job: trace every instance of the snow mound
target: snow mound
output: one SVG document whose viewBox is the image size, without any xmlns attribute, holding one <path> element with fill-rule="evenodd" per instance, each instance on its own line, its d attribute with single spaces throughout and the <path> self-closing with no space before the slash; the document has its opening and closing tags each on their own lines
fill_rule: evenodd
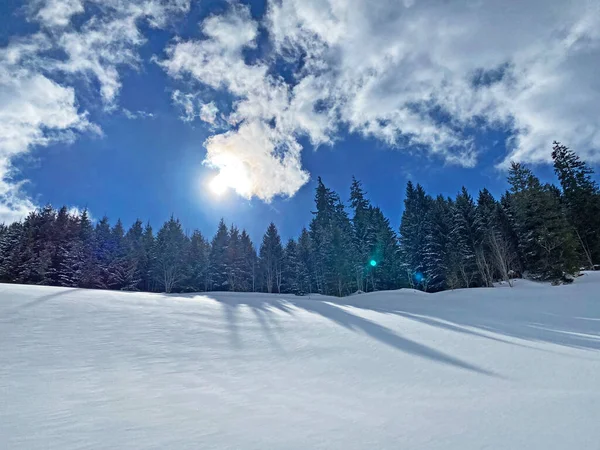
<svg viewBox="0 0 600 450">
<path fill-rule="evenodd" d="M 518 279 L 514 288 L 461 290 L 430 294 L 406 290 L 363 294 L 341 299 L 319 296 L 213 293 L 202 295 L 162 295 L 0 284 L 0 448 L 39 449 L 119 448 L 278 449 L 593 449 L 600 443 L 600 389 L 600 273 L 589 272 L 570 285 L 553 287 Z"/>
</svg>

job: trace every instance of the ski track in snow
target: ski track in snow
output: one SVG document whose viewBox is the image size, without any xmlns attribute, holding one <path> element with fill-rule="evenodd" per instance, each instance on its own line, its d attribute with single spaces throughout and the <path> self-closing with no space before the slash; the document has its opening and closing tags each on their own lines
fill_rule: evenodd
<svg viewBox="0 0 600 450">
<path fill-rule="evenodd" d="M 209 293 L 205 295 L 163 295 L 0 284 L 0 449 L 99 449 L 130 448 L 157 449 L 511 449 L 599 449 L 600 441 L 600 272 L 584 274 L 573 285 L 554 287 L 518 280 L 514 288 L 457 290 L 430 295 L 408 290 L 371 293 L 340 299 L 328 297 L 230 293 Z"/>
</svg>

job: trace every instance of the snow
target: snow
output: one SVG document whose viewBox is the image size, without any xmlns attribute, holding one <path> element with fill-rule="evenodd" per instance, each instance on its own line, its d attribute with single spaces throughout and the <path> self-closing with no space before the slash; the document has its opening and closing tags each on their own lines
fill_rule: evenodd
<svg viewBox="0 0 600 450">
<path fill-rule="evenodd" d="M 213 293 L 205 295 L 163 295 L 0 284 L 0 448 L 15 449 L 189 448 L 202 449 L 596 449 L 600 440 L 600 273 L 588 273 L 571 285 L 553 287 L 517 279 L 514 288 L 475 289 L 429 294 L 406 290 L 366 294 L 341 299 L 319 296 Z"/>
</svg>

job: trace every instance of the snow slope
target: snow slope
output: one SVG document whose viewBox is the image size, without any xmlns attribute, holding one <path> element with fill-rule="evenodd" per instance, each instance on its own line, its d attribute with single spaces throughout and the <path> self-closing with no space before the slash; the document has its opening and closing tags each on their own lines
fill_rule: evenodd
<svg viewBox="0 0 600 450">
<path fill-rule="evenodd" d="M 343 299 L 256 294 L 160 295 L 12 285 L 0 285 L 0 449 L 96 449 L 105 448 L 184 449 L 596 449 L 600 448 L 600 273 L 588 273 L 570 286 L 551 287 L 519 280 L 514 288 L 463 290 L 430 295 L 408 290 L 360 295 Z"/>
</svg>

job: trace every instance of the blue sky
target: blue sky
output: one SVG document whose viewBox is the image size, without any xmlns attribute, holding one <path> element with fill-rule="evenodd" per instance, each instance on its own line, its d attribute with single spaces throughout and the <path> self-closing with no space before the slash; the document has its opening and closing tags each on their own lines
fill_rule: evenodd
<svg viewBox="0 0 600 450">
<path fill-rule="evenodd" d="M 373 203 L 381 206 L 396 228 L 399 224 L 406 181 L 421 182 L 430 194 L 454 195 L 463 184 L 474 194 L 484 186 L 499 196 L 506 188 L 504 168 L 509 159 L 532 163 L 542 179 L 553 180 L 549 158 L 553 139 L 562 140 L 598 168 L 600 157 L 600 82 L 596 76 L 600 63 L 600 2 L 509 2 L 501 8 L 493 1 L 426 2 L 415 0 L 370 2 L 366 0 L 284 0 L 260 2 L 165 0 L 36 0 L 26 3 L 11 1 L 0 4 L 0 219 L 17 220 L 31 209 L 47 203 L 88 208 L 95 217 L 121 218 L 128 225 L 138 217 L 158 226 L 173 213 L 189 230 L 196 228 L 211 236 L 221 216 L 248 230 L 256 240 L 273 220 L 286 238 L 296 234 L 309 221 L 317 175 L 346 199 L 352 174 L 362 181 Z"/>
</svg>

